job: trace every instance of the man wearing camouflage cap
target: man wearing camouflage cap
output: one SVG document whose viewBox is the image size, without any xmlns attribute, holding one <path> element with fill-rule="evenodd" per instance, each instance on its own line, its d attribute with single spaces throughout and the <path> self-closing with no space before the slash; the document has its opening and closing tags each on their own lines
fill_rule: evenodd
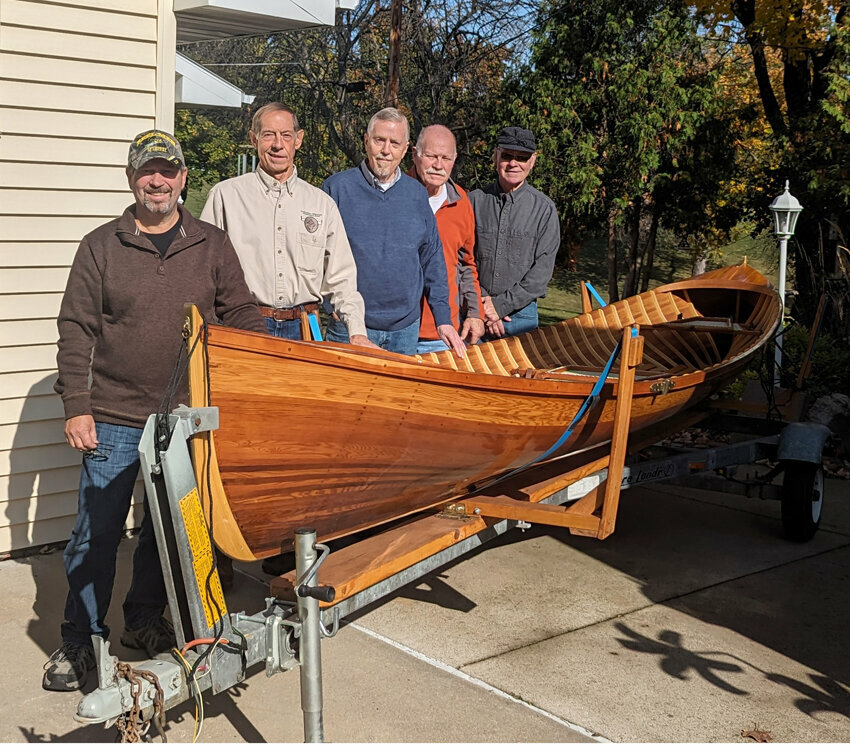
<svg viewBox="0 0 850 753">
<path fill-rule="evenodd" d="M 178 202 L 187 174 L 181 146 L 172 135 L 157 129 L 139 134 L 130 145 L 126 175 L 136 201 L 121 216 L 85 235 L 75 255 L 58 317 L 58 377 L 55 388 L 64 402 L 66 441 L 83 455 L 77 517 L 63 556 L 69 587 L 61 633 L 62 644 L 45 663 L 44 689 L 64 691 L 81 689 L 95 664 L 91 636 L 109 637 L 109 629 L 105 622 L 114 580 L 116 555 L 139 467 L 138 445 L 147 416 L 158 411 L 181 345 L 184 301 L 196 303 L 206 320 L 263 333 L 266 327 L 246 283 L 236 254 L 224 231 L 193 218 Z M 120 642 L 153 656 L 174 646 L 174 631 L 163 615 L 167 600 L 147 502 L 133 562 L 133 580 L 123 605 L 125 630 Z M 173 402 L 189 402 L 185 378 Z"/>
<path fill-rule="evenodd" d="M 555 204 L 544 194 L 527 183 L 527 179 L 536 161 L 536 141 L 531 131 L 517 127 L 507 127 L 500 130 L 493 156 L 497 180 L 489 186 L 468 193 L 475 215 L 476 228 L 475 255 L 484 306 L 485 326 L 488 338 L 516 335 L 538 328 L 537 298 L 545 297 L 560 243 L 560 226 Z"/>
</svg>

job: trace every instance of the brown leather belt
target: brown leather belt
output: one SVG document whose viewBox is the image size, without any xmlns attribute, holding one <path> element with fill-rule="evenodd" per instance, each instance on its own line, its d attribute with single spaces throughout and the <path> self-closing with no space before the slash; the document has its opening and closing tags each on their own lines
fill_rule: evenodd
<svg viewBox="0 0 850 753">
<path fill-rule="evenodd" d="M 259 306 L 260 312 L 264 317 L 268 317 L 278 321 L 289 321 L 299 319 L 302 311 L 309 313 L 318 311 L 319 307 L 318 303 L 308 303 L 290 308 L 274 308 L 263 306 Z"/>
</svg>

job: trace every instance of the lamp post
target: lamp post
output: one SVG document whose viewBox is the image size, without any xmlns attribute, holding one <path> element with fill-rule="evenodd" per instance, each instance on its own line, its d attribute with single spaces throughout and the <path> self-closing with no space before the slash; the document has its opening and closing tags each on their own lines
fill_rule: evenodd
<svg viewBox="0 0 850 753">
<path fill-rule="evenodd" d="M 798 200 L 789 193 L 789 183 L 786 179 L 784 192 L 773 201 L 770 206 L 774 217 L 774 230 L 779 240 L 780 247 L 779 280 L 778 286 L 782 305 L 782 318 L 784 322 L 785 306 L 785 288 L 788 239 L 793 236 L 797 220 L 802 208 Z M 776 339 L 774 384 L 777 388 L 780 384 L 782 335 L 781 330 L 782 322 L 780 322 L 780 331 Z"/>
</svg>

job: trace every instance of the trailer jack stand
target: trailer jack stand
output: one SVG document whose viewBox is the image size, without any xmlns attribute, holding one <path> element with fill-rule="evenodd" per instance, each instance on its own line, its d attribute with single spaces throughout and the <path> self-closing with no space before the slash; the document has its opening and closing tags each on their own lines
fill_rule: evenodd
<svg viewBox="0 0 850 753">
<path fill-rule="evenodd" d="M 329 628 L 322 621 L 319 600 L 334 600 L 333 589 L 318 586 L 318 569 L 329 548 L 318 543 L 315 529 L 299 529 L 295 537 L 296 565 L 299 586 L 293 602 L 267 598 L 265 609 L 253 615 L 228 612 L 215 565 L 214 550 L 201 505 L 187 442 L 193 434 L 218 428 L 218 413 L 216 408 L 188 408 L 181 406 L 167 418 L 171 436 L 166 449 L 155 447 L 156 415 L 149 418 L 140 443 L 142 470 L 176 638 L 172 655 L 163 654 L 129 668 L 111 655 L 109 642 L 93 637 L 99 687 L 81 700 L 74 718 L 81 723 L 128 726 L 133 739 L 156 716 L 161 722 L 164 712 L 192 698 L 201 705 L 204 692 L 220 693 L 243 681 L 248 667 L 264 662 L 268 675 L 299 667 L 305 742 L 322 742 L 324 738 L 320 639 L 334 636 L 339 626 L 338 609 Z"/>
</svg>

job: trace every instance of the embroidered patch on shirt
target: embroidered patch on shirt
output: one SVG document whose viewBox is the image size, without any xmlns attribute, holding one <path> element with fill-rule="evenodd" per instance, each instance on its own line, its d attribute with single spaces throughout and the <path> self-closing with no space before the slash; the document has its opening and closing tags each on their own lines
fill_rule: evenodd
<svg viewBox="0 0 850 753">
<path fill-rule="evenodd" d="M 322 223 L 322 216 L 323 215 L 309 212 L 303 211 L 301 213 L 301 220 L 307 232 L 312 234 L 317 232 Z"/>
</svg>

